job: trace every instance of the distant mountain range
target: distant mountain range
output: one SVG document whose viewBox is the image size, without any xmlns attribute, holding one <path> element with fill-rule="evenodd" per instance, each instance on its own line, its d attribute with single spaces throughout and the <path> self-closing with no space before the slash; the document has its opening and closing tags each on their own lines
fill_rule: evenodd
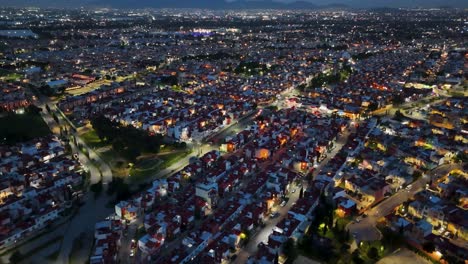
<svg viewBox="0 0 468 264">
<path fill-rule="evenodd" d="M 441 6 L 462 7 L 468 7 L 468 1 L 464 0 L 312 0 L 308 1 L 300 0 L 293 2 L 286 3 L 279 0 L 235 0 L 231 1 L 219 0 L 0 0 L 0 6 L 13 6 L 22 7 L 26 6 L 63 8 L 66 7 L 100 7 L 123 8 L 196 8 L 219 9 L 308 9 L 331 8 L 342 8 L 349 7 L 358 8 L 381 7 L 437 7 Z"/>
</svg>

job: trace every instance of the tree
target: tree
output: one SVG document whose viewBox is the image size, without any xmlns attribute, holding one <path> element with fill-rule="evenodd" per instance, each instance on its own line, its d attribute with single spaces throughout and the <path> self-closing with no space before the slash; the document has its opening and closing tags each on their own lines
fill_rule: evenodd
<svg viewBox="0 0 468 264">
<path fill-rule="evenodd" d="M 373 247 L 372 247 L 368 250 L 367 255 L 368 257 L 372 259 L 377 259 L 379 257 L 377 248 Z"/>
<path fill-rule="evenodd" d="M 405 244 L 405 240 L 403 236 L 397 232 L 395 232 L 389 228 L 383 228 L 381 229 L 382 235 L 382 239 L 381 241 L 385 248 L 390 249 L 396 249 L 395 246 Z"/>
<path fill-rule="evenodd" d="M 199 207 L 195 207 L 194 216 L 194 218 L 198 220 L 202 218 L 202 213 Z"/>
<path fill-rule="evenodd" d="M 124 151 L 125 149 L 125 143 L 121 138 L 117 138 L 112 141 L 112 147 L 114 150 L 115 151 L 119 153 Z"/>
<path fill-rule="evenodd" d="M 368 107 L 368 108 L 370 111 L 374 111 L 378 109 L 378 104 L 375 102 L 371 102 Z"/>
<path fill-rule="evenodd" d="M 454 161 L 458 163 L 464 162 L 468 162 L 468 152 L 461 151 L 460 150 L 454 158 Z"/>
<path fill-rule="evenodd" d="M 179 149 L 186 149 L 187 147 L 187 146 L 186 142 L 182 142 L 178 144 L 177 147 Z"/>
<path fill-rule="evenodd" d="M 251 235 L 251 234 L 249 230 L 242 230 L 242 234 L 241 239 L 243 240 L 243 244 L 245 245 L 250 241 Z"/>
<path fill-rule="evenodd" d="M 166 77 L 162 77 L 161 79 L 161 83 L 165 84 L 166 85 L 175 86 L 173 85 L 178 85 L 178 80 L 177 76 L 171 76 L 173 75 Z"/>
<path fill-rule="evenodd" d="M 422 175 L 422 172 L 418 170 L 415 170 L 413 173 L 412 178 L 413 176 L 413 181 L 415 181 L 419 179 Z"/>
<path fill-rule="evenodd" d="M 398 121 L 401 121 L 404 117 L 400 110 L 397 110 L 395 113 L 394 119 Z"/>
<path fill-rule="evenodd" d="M 42 111 L 42 109 L 34 105 L 30 105 L 26 110 L 26 112 L 30 114 L 37 115 Z"/>
<path fill-rule="evenodd" d="M 14 264 L 19 263 L 20 263 L 20 262 L 23 258 L 23 256 L 20 251 L 15 251 L 10 257 L 9 259 L 10 263 Z"/>
<path fill-rule="evenodd" d="M 51 96 L 55 93 L 53 89 L 48 85 L 44 85 L 43 87 L 42 85 L 40 92 L 45 95 L 47 96 Z"/>
<path fill-rule="evenodd" d="M 83 73 L 83 74 L 88 75 L 92 74 L 93 70 L 88 68 L 84 70 Z"/>
<path fill-rule="evenodd" d="M 90 189 L 95 195 L 95 197 L 99 196 L 103 189 L 103 184 L 102 180 L 94 184 L 90 185 Z"/>
<path fill-rule="evenodd" d="M 328 229 L 327 225 L 324 225 L 323 229 L 323 233 L 324 237 L 325 235 L 328 230 Z"/>
<path fill-rule="evenodd" d="M 434 243 L 429 241 L 430 242 L 426 242 L 422 244 L 422 248 L 427 252 L 431 253 L 435 251 L 436 250 L 435 245 Z"/>
<path fill-rule="evenodd" d="M 347 251 L 350 249 L 350 245 L 346 244 L 348 243 L 343 243 L 340 248 L 340 251 L 343 253 L 349 252 Z"/>
<path fill-rule="evenodd" d="M 123 152 L 123 156 L 127 159 L 132 162 L 135 162 L 138 156 L 140 156 L 141 153 L 139 148 L 135 146 L 129 146 L 131 147 L 127 147 L 127 149 Z"/>
<path fill-rule="evenodd" d="M 353 263 L 358 264 L 363 264 L 364 262 L 364 261 L 360 256 L 358 249 L 357 249 L 352 253 L 352 257 Z"/>
<path fill-rule="evenodd" d="M 443 254 L 443 259 L 450 264 L 455 263 L 463 263 L 462 259 L 458 258 L 458 257 L 446 254 Z"/>
<path fill-rule="evenodd" d="M 140 130 L 132 126 L 125 126 L 119 123 L 112 121 L 101 115 L 92 119 L 91 123 L 99 138 L 108 142 L 112 142 L 113 149 L 122 156 L 133 162 L 139 156 L 141 152 L 150 152 L 155 153 L 159 152 L 163 139 L 162 135 L 158 134 L 154 135 L 150 135 L 147 131 Z M 184 148 L 187 146 L 182 144 L 178 147 Z"/>
<path fill-rule="evenodd" d="M 55 113 L 53 114 L 52 115 L 52 116 L 55 122 L 58 123 L 59 123 L 59 120 Z"/>
<path fill-rule="evenodd" d="M 404 102 L 404 98 L 405 99 L 403 95 L 395 95 L 392 100 L 392 104 L 396 106 L 399 105 L 400 105 Z"/>
<path fill-rule="evenodd" d="M 276 252 L 274 262 L 274 264 L 279 264 L 279 256 L 278 252 Z"/>
<path fill-rule="evenodd" d="M 404 228 L 402 223 L 399 227 L 399 234 L 402 235 L 404 234 Z"/>
<path fill-rule="evenodd" d="M 287 263 L 293 263 L 295 259 L 296 259 L 298 254 L 296 248 L 295 242 L 294 239 L 290 238 L 284 243 L 283 248 L 283 252 L 287 259 Z"/>
<path fill-rule="evenodd" d="M 131 195 L 130 188 L 128 184 L 122 179 L 124 178 L 115 177 L 109 185 L 106 193 L 109 195 L 113 195 L 115 192 L 116 196 L 116 200 L 124 200 L 128 199 Z"/>
<path fill-rule="evenodd" d="M 132 194 L 130 190 L 130 188 L 128 184 L 126 183 L 121 183 L 123 184 L 119 185 L 116 191 L 116 199 L 120 201 L 121 200 L 126 200 L 130 198 Z"/>
</svg>

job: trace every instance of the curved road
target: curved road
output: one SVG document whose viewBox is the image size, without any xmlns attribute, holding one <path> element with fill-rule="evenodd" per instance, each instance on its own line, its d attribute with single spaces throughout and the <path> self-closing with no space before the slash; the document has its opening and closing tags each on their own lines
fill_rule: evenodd
<svg viewBox="0 0 468 264">
<path fill-rule="evenodd" d="M 86 241 L 82 244 L 91 249 L 94 227 L 95 223 L 102 220 L 113 212 L 113 208 L 106 208 L 107 204 L 112 200 L 112 197 L 107 196 L 105 192 L 95 199 L 93 194 L 85 190 L 84 205 L 80 207 L 78 212 L 70 221 L 64 231 L 63 236 L 64 238 L 62 242 L 59 255 L 55 263 L 68 263 L 75 239 L 79 238 L 83 232 L 86 234 Z M 104 186 L 104 191 L 107 189 L 107 184 L 112 181 L 112 172 L 110 168 L 92 149 L 88 147 L 80 137 L 70 129 L 68 129 L 71 136 L 75 138 L 78 144 L 89 153 L 89 159 L 74 143 L 71 139 L 70 144 L 73 153 L 76 153 L 83 167 L 88 169 L 90 174 L 90 180 L 91 184 L 99 182 L 102 179 Z M 37 106 L 43 109 L 41 116 L 55 135 L 60 136 L 60 127 L 69 127 L 73 125 L 60 114 L 55 111 L 55 107 L 50 107 L 54 103 L 46 98 L 41 98 L 41 102 L 37 102 Z M 78 263 L 83 263 L 87 261 L 89 257 L 88 253 L 79 255 Z M 53 111 L 56 115 L 59 122 L 55 121 L 52 115 Z M 50 113 L 45 109 L 48 103 L 51 110 Z M 49 236 L 45 235 L 43 239 L 45 239 Z M 39 264 L 43 260 L 38 260 Z"/>
<path fill-rule="evenodd" d="M 102 179 L 104 184 L 107 184 L 112 181 L 112 172 L 109 166 L 88 146 L 85 143 L 77 134 L 70 129 L 68 129 L 70 136 L 76 138 L 77 144 L 81 145 L 89 154 L 89 158 L 80 151 L 71 139 L 70 143 L 73 153 L 78 153 L 78 157 L 84 168 L 89 168 L 91 179 L 91 183 L 98 183 L 101 179 L 101 171 L 102 173 Z M 67 119 L 63 117 L 60 111 L 55 107 L 55 103 L 49 99 L 42 96 L 40 96 L 40 101 L 35 104 L 42 109 L 41 114 L 42 117 L 53 133 L 60 137 L 60 127 L 74 127 L 74 125 Z M 58 124 L 53 118 L 52 114 L 54 112 L 58 119 Z M 49 113 L 46 109 L 47 104 L 51 108 Z"/>
<path fill-rule="evenodd" d="M 348 224 L 347 228 L 353 235 L 357 242 L 364 241 L 372 241 L 381 239 L 382 235 L 376 226 L 377 220 L 389 214 L 398 206 L 412 197 L 419 192 L 425 189 L 426 184 L 448 174 L 453 170 L 462 169 L 465 164 L 460 163 L 456 164 L 450 164 L 442 165 L 432 170 L 426 175 L 417 180 L 411 184 L 411 188 L 407 189 L 403 189 L 376 206 L 366 211 L 367 217 L 362 219 L 359 223 L 354 221 Z"/>
</svg>

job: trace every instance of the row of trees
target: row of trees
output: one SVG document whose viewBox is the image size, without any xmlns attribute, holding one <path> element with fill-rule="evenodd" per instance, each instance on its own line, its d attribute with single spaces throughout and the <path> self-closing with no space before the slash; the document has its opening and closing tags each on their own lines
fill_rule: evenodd
<svg viewBox="0 0 468 264">
<path fill-rule="evenodd" d="M 234 70 L 235 73 L 240 74 L 256 74 L 265 73 L 271 70 L 277 66 L 270 66 L 270 67 L 265 64 L 257 62 L 252 61 L 250 62 L 242 61 Z"/>
<path fill-rule="evenodd" d="M 320 197 L 319 204 L 314 213 L 314 217 L 308 230 L 308 231 L 298 243 L 297 248 L 306 255 L 310 256 L 326 263 L 336 263 L 344 259 L 351 258 L 348 252 L 350 247 L 349 244 L 351 238 L 349 231 L 345 229 L 345 224 L 340 221 L 336 221 L 335 216 L 335 206 L 322 194 Z"/>
<path fill-rule="evenodd" d="M 231 54 L 224 52 L 216 52 L 218 53 L 206 54 L 207 55 L 204 54 L 188 56 L 184 57 L 180 60 L 185 61 L 186 61 L 190 59 L 204 61 L 211 61 L 215 60 L 216 61 L 221 60 L 234 59 L 238 59 L 241 57 L 237 54 Z"/>
<path fill-rule="evenodd" d="M 5 112 L 1 118 L 0 116 L 0 144 L 14 145 L 20 142 L 25 142 L 34 139 L 34 138 L 46 136 L 50 134 L 49 128 L 45 122 L 42 119 L 40 115 L 41 109 L 33 105 L 26 108 L 24 114 L 17 114 L 13 112 Z"/>
<path fill-rule="evenodd" d="M 359 53 L 351 56 L 355 60 L 363 60 L 371 57 L 379 53 L 367 52 L 362 52 L 364 53 Z"/>
<path fill-rule="evenodd" d="M 298 88 L 302 90 L 315 88 L 320 87 L 325 84 L 335 84 L 343 81 L 347 79 L 352 72 L 352 69 L 349 65 L 345 64 L 339 72 L 332 74 L 334 73 L 321 73 L 317 76 L 312 79 L 309 85 L 305 86 L 305 85 L 298 87 Z"/>
<path fill-rule="evenodd" d="M 126 200 L 130 198 L 132 194 L 129 184 L 125 183 L 124 178 L 114 177 L 112 181 L 111 183 L 110 181 L 107 191 L 107 195 L 113 195 L 115 194 L 116 201 Z"/>
<path fill-rule="evenodd" d="M 307 255 L 312 256 L 317 259 L 326 262 L 337 259 L 337 252 L 333 246 L 329 243 L 327 238 L 322 237 L 330 230 L 333 231 L 335 228 L 337 232 L 332 233 L 344 232 L 334 225 L 334 208 L 332 204 L 328 202 L 324 195 L 321 194 L 319 204 L 314 213 L 314 217 L 308 230 L 308 231 L 298 243 L 297 247 L 302 252 L 307 252 Z"/>
<path fill-rule="evenodd" d="M 164 76 L 160 78 L 161 85 L 162 84 L 163 84 L 172 86 L 177 85 L 179 84 L 178 77 L 176 76 L 172 76 L 173 75 L 169 76 Z"/>
<path fill-rule="evenodd" d="M 125 183 L 124 178 L 114 177 L 110 183 L 109 183 L 107 191 L 106 189 L 106 194 L 110 196 L 115 195 L 115 200 L 117 201 L 126 200 L 130 198 L 132 194 L 129 184 Z M 102 180 L 98 182 L 90 185 L 90 189 L 94 194 L 95 199 L 101 195 L 104 188 Z"/>
<path fill-rule="evenodd" d="M 117 122 L 112 121 L 102 115 L 99 115 L 92 119 L 91 123 L 97 134 L 100 139 L 105 142 L 111 143 L 114 151 L 131 162 L 135 162 L 137 157 L 141 155 L 142 152 L 147 152 L 156 153 L 160 151 L 160 146 L 163 142 L 163 137 L 159 133 L 153 136 L 143 130 L 140 130 L 132 126 L 125 126 Z"/>
</svg>

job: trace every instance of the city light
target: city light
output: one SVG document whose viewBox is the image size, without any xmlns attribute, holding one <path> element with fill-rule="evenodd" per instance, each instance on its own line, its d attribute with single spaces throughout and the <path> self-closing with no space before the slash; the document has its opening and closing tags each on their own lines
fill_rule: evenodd
<svg viewBox="0 0 468 264">
<path fill-rule="evenodd" d="M 356 0 L 339 0 L 333 5 L 292 0 L 264 1 L 219 0 L 177 1 L 41 1 L 28 1 L 28 7 L 15 0 L 0 9 L 0 216 L 1 228 L 0 251 L 9 251 L 9 262 L 24 262 L 50 255 L 48 242 L 61 238 L 53 254 L 57 262 L 80 255 L 79 263 L 291 263 L 308 258 L 332 263 L 387 262 L 408 254 L 404 241 L 411 241 L 411 247 L 440 262 L 463 262 L 466 257 L 460 247 L 466 244 L 466 150 L 466 65 L 467 59 L 466 30 L 467 4 L 461 1 L 439 4 L 426 1 L 372 1 L 368 5 Z M 69 254 L 76 240 L 89 254 Z"/>
</svg>

